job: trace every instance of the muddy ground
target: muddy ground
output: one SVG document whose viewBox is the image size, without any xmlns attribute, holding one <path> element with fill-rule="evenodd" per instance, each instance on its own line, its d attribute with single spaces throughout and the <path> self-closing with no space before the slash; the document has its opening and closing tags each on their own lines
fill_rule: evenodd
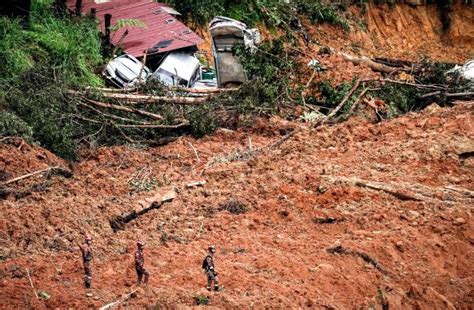
<svg viewBox="0 0 474 310">
<path fill-rule="evenodd" d="M 198 296 L 209 296 L 211 308 L 257 308 L 379 309 L 388 304 L 390 309 L 470 309 L 474 308 L 473 227 L 474 125 L 473 102 L 461 102 L 450 108 L 429 107 L 419 114 L 411 113 L 396 119 L 375 124 L 357 116 L 342 124 L 313 128 L 300 122 L 279 119 L 259 120 L 251 127 L 235 131 L 220 129 L 213 135 L 199 140 L 184 137 L 164 147 L 138 149 L 133 146 L 109 147 L 82 151 L 79 162 L 67 163 L 42 148 L 30 146 L 17 139 L 0 141 L 0 182 L 52 166 L 60 166 L 73 172 L 72 178 L 55 175 L 32 177 L 9 186 L 15 193 L 0 192 L 0 308 L 96 308 L 118 299 L 136 288 L 133 258 L 136 239 L 146 240 L 146 266 L 152 275 L 149 283 L 121 305 L 125 307 L 146 308 L 193 307 Z M 308 26 L 309 34 L 321 44 L 309 46 L 299 60 L 304 66 L 323 45 L 353 54 L 417 61 L 427 56 L 435 60 L 461 63 L 472 56 L 472 11 L 456 5 L 453 10 L 453 24 L 448 33 L 441 34 L 434 7 L 382 6 L 369 5 L 365 13 L 354 7 L 346 13 L 354 15 L 349 33 L 328 25 Z M 376 78 L 378 73 L 340 60 L 336 55 L 316 56 L 327 69 L 314 81 L 329 80 L 334 84 L 350 81 L 355 77 Z M 109 220 L 138 207 L 140 203 L 171 190 L 176 191 L 176 199 L 126 224 L 123 230 L 113 231 Z M 83 287 L 82 267 L 78 245 L 86 233 L 94 237 L 93 288 L 88 298 Z M 216 265 L 225 289 L 220 293 L 207 292 L 201 263 L 209 244 L 217 246 Z M 245 212 L 238 214 L 227 211 L 224 204 L 233 199 L 245 205 Z M 188 182 L 207 181 L 203 187 L 186 188 Z M 51 295 L 48 300 L 36 299 L 35 292 Z"/>
<path fill-rule="evenodd" d="M 469 309 L 474 306 L 473 281 L 474 237 L 473 222 L 474 129 L 473 104 L 457 103 L 453 108 L 430 107 L 420 114 L 411 113 L 400 118 L 375 124 L 356 118 L 338 125 L 312 129 L 301 123 L 274 119 L 256 122 L 253 127 L 235 131 L 221 130 L 209 137 L 199 140 L 184 137 L 166 147 L 137 149 L 129 147 L 112 147 L 83 152 L 81 161 L 70 165 L 74 173 L 72 178 L 57 176 L 31 178 L 17 184 L 14 188 L 29 190 L 33 184 L 44 184 L 38 191 L 22 198 L 9 197 L 1 201 L 0 234 L 0 308 L 98 307 L 116 299 L 134 288 L 133 252 L 137 238 L 146 241 L 146 265 L 151 274 L 150 283 L 122 305 L 135 307 L 172 306 L 194 306 L 196 296 L 209 295 L 211 306 L 222 308 L 298 308 L 337 309 L 381 307 L 379 288 L 391 309 Z M 11 142 L 0 146 L 0 156 L 4 180 L 53 165 L 69 166 L 41 148 Z M 124 230 L 113 232 L 108 219 L 134 208 L 139 200 L 174 189 L 178 192 L 175 200 L 145 214 L 126 225 Z M 86 297 L 82 282 L 82 270 L 78 246 L 86 232 L 94 237 L 93 297 Z M 217 246 L 216 265 L 225 289 L 220 293 L 206 292 L 201 263 L 209 243 Z M 135 194 L 133 176 L 144 168 L 148 172 L 144 180 L 153 180 L 155 188 Z M 222 207 L 231 198 L 246 204 L 246 212 L 237 215 Z M 28 268 L 36 292 L 45 291 L 52 297 L 46 301 L 37 301 L 27 275 Z M 200 180 L 207 181 L 203 187 L 185 188 L 187 183 Z M 373 182 L 388 191 L 362 187 L 361 183 Z M 346 253 L 329 253 L 327 249 L 339 245 L 346 249 Z"/>
</svg>

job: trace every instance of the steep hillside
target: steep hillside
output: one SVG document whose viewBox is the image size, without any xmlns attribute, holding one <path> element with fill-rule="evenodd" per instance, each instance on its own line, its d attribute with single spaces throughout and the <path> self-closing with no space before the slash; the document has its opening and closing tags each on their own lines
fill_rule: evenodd
<svg viewBox="0 0 474 310">
<path fill-rule="evenodd" d="M 221 129 L 199 140 L 184 135 L 164 147 L 139 147 L 135 144 L 80 149 L 77 162 L 66 162 L 40 146 L 30 145 L 20 138 L 0 137 L 0 308 L 97 308 L 128 295 L 121 308 L 189 308 L 197 305 L 197 300 L 208 300 L 210 308 L 417 309 L 472 309 L 474 305 L 474 216 L 474 101 L 455 102 L 452 107 L 441 107 L 434 103 L 419 113 L 412 112 L 391 120 L 385 120 L 377 114 L 377 100 L 360 102 L 358 114 L 345 122 L 315 127 L 300 120 L 302 106 L 282 106 L 280 110 L 291 115 L 290 121 L 281 117 L 259 118 L 240 129 Z M 462 62 L 472 57 L 474 9 L 454 5 L 450 30 L 444 34 L 439 31 L 441 24 L 435 6 L 369 6 L 366 11 L 354 6 L 345 13 L 350 21 L 350 32 L 325 24 L 303 23 L 316 43 L 306 46 L 302 41 L 293 52 L 298 59 L 305 84 L 311 75 L 306 65 L 310 58 L 318 58 L 327 70 L 318 74 L 313 82 L 327 80 L 334 84 L 351 81 L 354 77 L 373 78 L 381 75 L 365 67 L 346 62 L 335 54 L 318 54 L 325 46 L 359 55 L 416 61 L 426 56 L 439 61 Z M 207 247 L 212 244 L 217 246 L 216 267 L 224 289 L 220 292 L 207 292 L 201 265 Z M 92 290 L 86 291 L 83 286 L 83 269 L 78 246 L 87 234 L 92 235 L 94 252 Z M 146 241 L 145 264 L 151 275 L 150 282 L 128 297 L 135 288 L 136 276 L 133 260 L 136 240 Z M 138 216 L 118 228 L 116 217 L 144 207 L 171 191 L 177 195 L 174 200 Z M 60 167 L 73 174 L 47 172 L 20 180 L 14 179 L 49 167 Z M 262 29 L 266 38 L 275 35 Z"/>
<path fill-rule="evenodd" d="M 147 263 L 152 275 L 150 284 L 124 305 L 130 306 L 171 305 L 193 305 L 195 295 L 206 294 L 200 263 L 207 245 L 213 243 L 218 247 L 217 265 L 225 291 L 211 294 L 211 305 L 222 307 L 271 306 L 275 307 L 358 308 L 376 304 L 378 287 L 393 308 L 468 308 L 473 305 L 472 293 L 473 225 L 473 112 L 471 103 L 458 103 L 453 109 L 430 108 L 420 115 L 410 114 L 395 120 L 373 125 L 356 118 L 343 124 L 314 131 L 301 125 L 275 119 L 257 124 L 249 131 L 221 131 L 210 137 L 196 141 L 186 138 L 159 149 L 102 148 L 85 155 L 84 160 L 74 166 L 74 178 L 69 180 L 56 177 L 45 191 L 17 200 L 12 198 L 2 201 L 2 255 L 0 288 L 4 292 L 0 307 L 36 305 L 24 268 L 29 268 L 36 289 L 48 292 L 53 297 L 44 303 L 48 307 L 71 307 L 100 306 L 127 292 L 135 281 L 132 256 L 135 240 L 142 238 L 149 244 L 146 250 Z M 113 232 L 109 224 L 110 218 L 128 210 L 143 197 L 151 197 L 172 188 L 178 189 L 177 199 L 156 211 L 152 211 L 127 225 L 124 231 Z M 82 283 L 80 259 L 76 244 L 86 232 L 93 234 L 96 252 L 94 264 L 94 298 L 85 298 Z M 157 186 L 151 193 L 130 194 L 129 180 L 140 168 L 149 167 Z M 249 210 L 244 214 L 234 215 L 220 208 L 230 198 L 242 201 Z M 327 249 L 337 244 L 371 257 L 346 254 L 330 254 Z M 373 182 L 380 187 L 393 187 L 392 193 L 360 186 L 360 182 Z M 34 154 L 35 149 L 26 149 L 12 158 L 19 163 Z M 279 146 L 260 149 L 281 139 L 291 129 L 296 132 Z M 202 188 L 187 189 L 184 184 L 201 179 L 208 181 Z M 10 147 L 2 145 L 2 157 L 14 155 Z M 19 174 L 13 161 L 5 170 L 12 175 Z"/>
</svg>

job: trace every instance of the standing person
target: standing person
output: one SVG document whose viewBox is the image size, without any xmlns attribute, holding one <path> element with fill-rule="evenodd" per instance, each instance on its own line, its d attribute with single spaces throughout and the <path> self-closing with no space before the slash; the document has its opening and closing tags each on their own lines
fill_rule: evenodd
<svg viewBox="0 0 474 310">
<path fill-rule="evenodd" d="M 214 289 L 215 291 L 219 291 L 218 277 L 218 273 L 215 271 L 214 258 L 214 254 L 216 251 L 215 246 L 212 245 L 208 247 L 208 253 L 204 260 L 202 264 L 202 268 L 203 268 L 207 276 L 207 288 L 210 292 L 211 291 L 212 283 L 214 284 Z"/>
<path fill-rule="evenodd" d="M 84 284 L 86 289 L 89 289 L 91 287 L 92 277 L 91 262 L 93 257 L 92 250 L 92 238 L 90 235 L 86 235 L 84 244 L 80 245 L 80 249 L 82 254 L 82 258 L 84 270 Z"/>
<path fill-rule="evenodd" d="M 143 241 L 139 240 L 137 243 L 137 250 L 135 253 L 135 266 L 137 274 L 138 279 L 137 281 L 137 285 L 140 286 L 142 282 L 142 278 L 145 284 L 147 284 L 149 276 L 149 275 L 148 271 L 144 268 L 144 255 L 143 251 L 145 244 Z"/>
</svg>

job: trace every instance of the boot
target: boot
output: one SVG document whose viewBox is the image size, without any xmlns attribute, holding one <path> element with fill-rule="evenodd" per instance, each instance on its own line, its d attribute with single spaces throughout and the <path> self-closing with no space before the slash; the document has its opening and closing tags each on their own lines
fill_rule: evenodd
<svg viewBox="0 0 474 310">
<path fill-rule="evenodd" d="M 220 289 L 219 285 L 214 285 L 214 290 L 216 291 L 220 291 Z"/>
</svg>

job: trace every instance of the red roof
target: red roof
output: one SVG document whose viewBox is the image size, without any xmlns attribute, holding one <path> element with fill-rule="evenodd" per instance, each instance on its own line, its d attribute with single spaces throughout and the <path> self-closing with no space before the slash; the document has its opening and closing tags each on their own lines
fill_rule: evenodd
<svg viewBox="0 0 474 310">
<path fill-rule="evenodd" d="M 196 45 L 204 42 L 201 38 L 173 16 L 159 8 L 170 7 L 166 4 L 153 2 L 152 0 L 113 0 L 104 3 L 96 4 L 94 0 L 83 0 L 81 11 L 84 14 L 89 14 L 92 8 L 96 8 L 96 15 L 99 22 L 99 28 L 104 32 L 104 14 L 112 14 L 112 26 L 120 19 L 138 19 L 146 25 L 146 28 L 132 27 L 124 27 L 112 34 L 111 39 L 112 44 L 117 44 L 124 32 L 128 29 L 128 34 L 124 39 L 121 45 L 125 53 L 138 57 L 143 55 L 145 51 L 154 47 L 157 43 L 165 41 L 170 41 L 168 46 L 158 49 L 159 53 L 175 50 Z M 67 5 L 71 10 L 75 10 L 76 0 L 68 0 Z"/>
</svg>

